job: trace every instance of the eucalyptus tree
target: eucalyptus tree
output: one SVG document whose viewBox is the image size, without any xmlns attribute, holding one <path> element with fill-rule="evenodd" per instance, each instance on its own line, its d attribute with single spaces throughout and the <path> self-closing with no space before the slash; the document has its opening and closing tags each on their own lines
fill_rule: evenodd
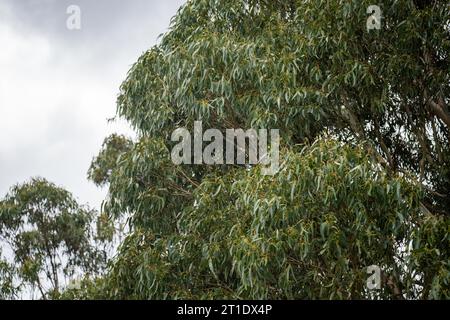
<svg viewBox="0 0 450 320">
<path fill-rule="evenodd" d="M 449 56 L 450 48 L 450 12 L 448 1 L 378 0 L 381 13 L 380 29 L 367 30 L 368 9 L 373 1 L 310 0 L 191 0 L 180 9 L 159 44 L 146 51 L 131 68 L 118 97 L 118 115 L 128 121 L 138 133 L 138 139 L 125 148 L 118 148 L 114 138 L 107 140 L 93 167 L 106 174 L 90 176 L 95 181 L 108 184 L 109 192 L 103 208 L 110 217 L 130 216 L 131 233 L 123 242 L 109 272 L 98 287 L 98 292 L 109 298 L 439 298 L 450 298 L 450 170 Z M 280 172 L 272 177 L 262 175 L 259 166 L 174 165 L 170 160 L 171 134 L 177 127 L 192 127 L 197 119 L 209 128 L 280 128 L 282 150 Z M 371 292 L 366 285 L 367 269 L 371 264 L 381 268 L 381 289 Z"/>
<path fill-rule="evenodd" d="M 106 258 L 104 253 L 95 246 L 94 231 L 92 227 L 92 222 L 97 215 L 95 211 L 83 206 L 79 205 L 69 192 L 41 178 L 35 178 L 27 182 L 13 186 L 10 191 L 0 202 L 0 234 L 2 245 L 7 247 L 13 258 L 12 265 L 5 260 L 1 265 L 2 281 L 11 288 L 17 287 L 16 294 L 30 294 L 35 287 L 39 292 L 40 298 L 57 298 L 62 290 L 68 283 L 71 277 L 93 275 L 97 275 L 101 270 Z"/>
</svg>

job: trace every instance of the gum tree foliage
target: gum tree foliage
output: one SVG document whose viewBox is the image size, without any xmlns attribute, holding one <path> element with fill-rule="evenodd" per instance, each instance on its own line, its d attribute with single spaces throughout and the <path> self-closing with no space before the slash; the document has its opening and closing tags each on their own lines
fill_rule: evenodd
<svg viewBox="0 0 450 320">
<path fill-rule="evenodd" d="M 114 166 L 116 161 L 121 154 L 126 152 L 130 150 L 132 146 L 132 141 L 123 136 L 115 134 L 113 134 L 106 138 L 103 144 L 102 149 L 99 155 L 94 158 L 88 171 L 88 179 L 94 182 L 98 186 L 102 186 L 106 184 L 111 174 L 112 169 Z"/>
<path fill-rule="evenodd" d="M 97 186 L 101 187 L 105 186 L 108 182 L 116 162 L 121 155 L 131 150 L 133 143 L 130 139 L 122 135 L 112 134 L 111 136 L 107 137 L 103 143 L 101 152 L 92 161 L 88 171 L 88 179 L 95 183 Z M 115 243 L 121 240 L 121 236 L 123 235 L 123 221 L 116 221 L 109 216 L 104 211 L 98 216 L 97 223 L 97 238 L 105 243 L 105 251 L 114 251 Z"/>
<path fill-rule="evenodd" d="M 91 224 L 96 215 L 95 211 L 78 204 L 69 192 L 41 178 L 34 178 L 28 182 L 13 186 L 10 191 L 0 202 L 0 238 L 12 253 L 14 259 L 10 265 L 6 260 L 0 263 L 2 294 L 10 298 L 13 297 L 12 293 L 28 293 L 35 288 L 39 291 L 41 298 L 57 298 L 60 292 L 68 283 L 69 279 L 82 273 L 86 275 L 95 275 L 100 272 L 105 259 L 104 253 L 98 250 L 94 242 L 94 234 Z"/>
<path fill-rule="evenodd" d="M 19 289 L 14 282 L 14 268 L 12 264 L 2 257 L 2 253 L 0 249 L 0 300 L 13 299 L 15 298 Z"/>
<path fill-rule="evenodd" d="M 109 183 L 109 193 L 104 205 L 105 212 L 112 218 L 128 215 L 131 233 L 123 242 L 107 276 L 95 285 L 105 298 L 356 298 L 450 298 L 450 229 L 448 208 L 450 203 L 449 23 L 450 11 L 447 1 L 377 1 L 383 13 L 381 30 L 366 31 L 367 8 L 373 1 L 192 0 L 186 3 L 172 20 L 170 29 L 158 44 L 143 54 L 130 70 L 118 98 L 118 116 L 128 120 L 138 134 L 138 139 L 126 150 L 107 140 L 93 166 L 107 164 L 102 178 L 91 177 L 98 184 Z M 261 175 L 259 167 L 189 165 L 175 166 L 170 159 L 170 133 L 179 126 L 192 129 L 194 120 L 202 120 L 204 128 L 278 128 L 282 136 L 281 171 L 273 177 Z M 376 264 L 382 269 L 381 290 L 369 291 L 366 286 L 367 268 Z M 93 296 L 91 287 L 84 296 Z"/>
</svg>

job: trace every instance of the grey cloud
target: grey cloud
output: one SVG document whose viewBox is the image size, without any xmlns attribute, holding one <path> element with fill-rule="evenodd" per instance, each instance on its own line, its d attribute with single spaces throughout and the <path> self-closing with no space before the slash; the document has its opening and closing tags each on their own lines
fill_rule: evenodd
<svg viewBox="0 0 450 320">
<path fill-rule="evenodd" d="M 82 201 L 98 207 L 105 194 L 105 190 L 99 190 L 86 180 L 86 172 L 92 158 L 98 151 L 104 136 L 116 130 L 131 133 L 124 125 L 107 126 L 106 120 L 115 114 L 115 98 L 129 68 L 141 53 L 156 43 L 157 36 L 167 30 L 171 18 L 185 1 L 180 0 L 166 1 L 134 0 L 2 0 L 1 6 L 9 7 L 11 15 L 0 17 L 0 27 L 5 24 L 26 45 L 27 37 L 35 35 L 50 45 L 52 59 L 44 63 L 26 61 L 28 67 L 38 70 L 31 77 L 23 70 L 20 59 L 3 65 L 0 54 L 2 74 L 14 75 L 14 84 L 3 82 L 6 87 L 0 89 L 0 101 L 8 101 L 15 106 L 0 105 L 0 117 L 8 110 L 8 117 L 0 120 L 9 125 L 7 138 L 14 143 L 3 146 L 0 138 L 0 197 L 4 195 L 12 184 L 26 180 L 33 176 L 43 176 L 73 192 Z M 80 6 L 82 13 L 82 30 L 72 32 L 66 28 L 66 7 L 73 4 Z M 21 118 L 32 108 L 44 114 L 44 123 Z M 26 57 L 34 52 L 19 51 L 20 56 Z M 45 94 L 28 89 L 41 88 Z M 23 96 L 23 92 L 30 92 L 30 97 Z M 6 129 L 0 127 L 0 134 L 4 134 Z"/>
</svg>

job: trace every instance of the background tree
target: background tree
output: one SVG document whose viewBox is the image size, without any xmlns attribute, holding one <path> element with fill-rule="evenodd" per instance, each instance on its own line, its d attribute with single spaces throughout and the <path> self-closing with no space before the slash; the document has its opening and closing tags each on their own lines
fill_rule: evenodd
<svg viewBox="0 0 450 320">
<path fill-rule="evenodd" d="M 14 282 L 14 277 L 15 273 L 14 266 L 7 261 L 7 260 L 3 258 L 1 250 L 0 252 L 0 300 L 13 299 L 15 298 L 17 294 L 19 289 Z"/>
<path fill-rule="evenodd" d="M 367 10 L 372 1 L 308 0 L 279 1 L 247 0 L 192 0 L 180 9 L 160 43 L 143 54 L 132 68 L 122 86 L 118 102 L 118 115 L 129 121 L 139 135 L 137 141 L 105 168 L 109 191 L 104 207 L 111 218 L 129 215 L 131 233 L 124 241 L 110 271 L 98 289 L 106 298 L 450 298 L 450 225 L 448 208 L 450 201 L 450 132 L 449 93 L 450 11 L 447 1 L 377 1 L 382 11 L 382 29 L 368 32 L 366 28 Z M 275 177 L 262 177 L 257 166 L 249 170 L 241 167 L 194 165 L 174 166 L 170 160 L 170 133 L 178 127 L 192 128 L 194 120 L 202 120 L 205 128 L 279 128 L 282 136 L 282 169 Z M 383 270 L 383 290 L 370 293 L 365 285 L 367 267 L 374 264 Z"/>
<path fill-rule="evenodd" d="M 11 279 L 13 284 L 18 282 L 25 293 L 37 287 L 42 299 L 58 297 L 61 290 L 68 282 L 69 278 L 80 274 L 95 275 L 101 271 L 106 258 L 105 253 L 98 250 L 94 243 L 92 227 L 91 223 L 96 216 L 96 212 L 84 206 L 80 206 L 69 192 L 41 178 L 35 178 L 28 182 L 14 186 L 0 203 L 0 232 L 1 238 L 9 247 L 14 257 L 14 269 L 3 269 L 14 275 Z"/>
</svg>

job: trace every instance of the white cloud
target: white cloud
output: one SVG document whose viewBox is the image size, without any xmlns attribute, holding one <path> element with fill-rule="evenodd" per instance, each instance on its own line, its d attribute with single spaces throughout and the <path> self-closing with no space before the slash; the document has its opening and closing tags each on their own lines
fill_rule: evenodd
<svg viewBox="0 0 450 320">
<path fill-rule="evenodd" d="M 105 120 L 107 114 L 114 114 L 114 89 L 111 84 L 100 81 L 94 77 L 89 77 L 89 73 L 76 57 L 71 57 L 72 64 L 65 59 L 57 60 L 57 48 L 46 39 L 38 35 L 20 33 L 4 23 L 0 23 L 0 41 L 6 50 L 0 50 L 0 124 L 0 177 L 1 191 L 5 192 L 10 185 L 36 175 L 44 176 L 75 191 L 82 198 L 98 204 L 102 195 L 88 184 L 83 182 L 89 161 L 101 139 L 107 132 Z M 84 188 L 91 189 L 87 195 Z"/>
</svg>

